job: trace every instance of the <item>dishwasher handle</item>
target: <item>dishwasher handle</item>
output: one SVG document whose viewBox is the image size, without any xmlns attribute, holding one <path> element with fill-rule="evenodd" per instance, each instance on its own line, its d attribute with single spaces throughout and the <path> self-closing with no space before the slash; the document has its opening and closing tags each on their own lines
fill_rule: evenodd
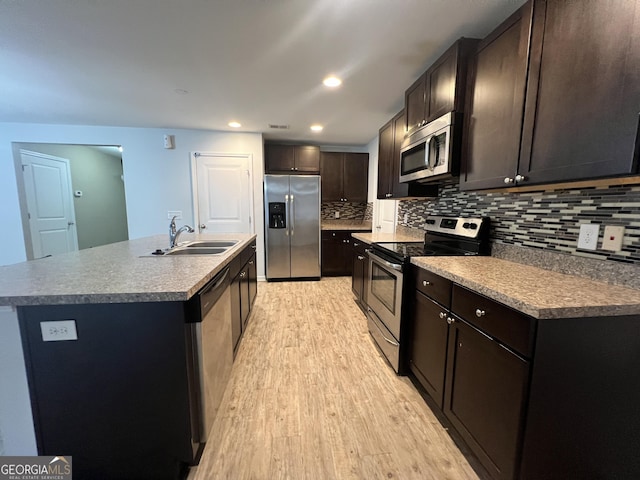
<svg viewBox="0 0 640 480">
<path fill-rule="evenodd" d="M 229 268 L 226 268 L 218 274 L 203 287 L 197 295 L 199 302 L 199 318 L 195 321 L 202 321 L 210 309 L 214 306 L 216 302 L 224 292 L 229 282 Z"/>
</svg>

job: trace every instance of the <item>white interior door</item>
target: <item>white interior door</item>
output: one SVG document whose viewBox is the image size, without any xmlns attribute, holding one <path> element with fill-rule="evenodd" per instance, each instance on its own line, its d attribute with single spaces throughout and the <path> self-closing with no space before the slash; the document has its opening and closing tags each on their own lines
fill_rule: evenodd
<svg viewBox="0 0 640 480">
<path fill-rule="evenodd" d="M 248 155 L 234 155 L 195 153 L 194 157 L 196 177 L 195 182 L 197 186 L 195 203 L 197 224 L 201 233 L 253 233 L 253 212 L 251 160 Z"/>
<path fill-rule="evenodd" d="M 374 231 L 381 233 L 395 233 L 398 200 L 376 200 L 374 204 Z"/>
<path fill-rule="evenodd" d="M 35 259 L 76 250 L 78 249 L 69 160 L 39 153 L 20 150 L 21 155 L 25 193 L 26 197 L 33 255 Z"/>
</svg>

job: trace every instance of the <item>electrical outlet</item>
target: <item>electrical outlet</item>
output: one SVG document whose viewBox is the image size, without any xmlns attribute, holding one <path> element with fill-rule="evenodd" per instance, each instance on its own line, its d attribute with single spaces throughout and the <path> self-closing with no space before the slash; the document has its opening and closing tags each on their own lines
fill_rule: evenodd
<svg viewBox="0 0 640 480">
<path fill-rule="evenodd" d="M 598 241 L 599 231 L 600 226 L 597 224 L 584 224 L 580 226 L 580 230 L 578 242 L 578 248 L 586 250 L 596 250 Z"/>
<path fill-rule="evenodd" d="M 335 211 L 334 216 L 335 219 L 339 219 L 340 217 L 340 213 L 339 211 Z"/>
<path fill-rule="evenodd" d="M 403 223 L 406 225 L 408 222 L 408 213 L 405 213 L 403 219 Z"/>
<path fill-rule="evenodd" d="M 622 249 L 622 243 L 624 235 L 625 228 L 621 226 L 605 226 L 603 240 L 601 249 L 617 252 Z"/>
<path fill-rule="evenodd" d="M 177 220 L 183 219 L 182 218 L 182 211 L 168 211 L 167 213 L 167 217 L 170 221 L 175 215 Z"/>
</svg>

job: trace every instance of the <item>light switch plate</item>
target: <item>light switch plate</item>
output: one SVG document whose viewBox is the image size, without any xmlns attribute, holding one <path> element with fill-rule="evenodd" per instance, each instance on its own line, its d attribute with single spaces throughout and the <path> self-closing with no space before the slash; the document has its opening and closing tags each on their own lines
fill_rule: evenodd
<svg viewBox="0 0 640 480">
<path fill-rule="evenodd" d="M 600 226 L 597 224 L 584 224 L 580 226 L 580 230 L 578 242 L 578 248 L 586 250 L 596 250 L 598 241 L 599 231 Z"/>
<path fill-rule="evenodd" d="M 40 324 L 42 335 L 43 342 L 76 340 L 78 340 L 75 320 L 61 320 L 59 321 L 46 321 L 40 322 Z"/>
<path fill-rule="evenodd" d="M 605 226 L 603 240 L 601 249 L 617 252 L 622 249 L 622 245 L 624 234 L 625 228 L 621 226 Z"/>
</svg>

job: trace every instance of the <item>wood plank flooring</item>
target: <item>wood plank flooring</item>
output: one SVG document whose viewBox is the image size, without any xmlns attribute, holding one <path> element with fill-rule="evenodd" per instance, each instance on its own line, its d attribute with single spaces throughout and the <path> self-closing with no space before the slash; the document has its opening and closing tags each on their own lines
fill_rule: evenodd
<svg viewBox="0 0 640 480">
<path fill-rule="evenodd" d="M 314 282 L 296 282 L 260 283 L 253 313 L 233 367 L 232 376 L 199 466 L 191 470 L 188 480 L 231 479 L 297 479 L 320 480 L 343 479 L 475 479 L 479 478 L 408 379 L 397 376 L 381 357 L 368 335 L 365 317 L 355 304 L 350 288 L 350 277 L 337 277 Z"/>
</svg>

